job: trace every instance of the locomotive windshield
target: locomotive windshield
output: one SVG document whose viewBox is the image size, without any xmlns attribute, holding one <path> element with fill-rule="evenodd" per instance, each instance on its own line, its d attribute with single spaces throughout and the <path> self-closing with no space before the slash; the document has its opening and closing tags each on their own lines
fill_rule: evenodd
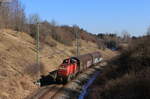
<svg viewBox="0 0 150 99">
<path fill-rule="evenodd" d="M 66 58 L 63 62 L 63 64 L 68 64 L 69 60 L 67 59 Z"/>
<path fill-rule="evenodd" d="M 73 58 L 68 58 L 70 59 L 65 59 L 63 62 L 63 64 L 73 64 L 77 62 L 78 61 Z"/>
</svg>

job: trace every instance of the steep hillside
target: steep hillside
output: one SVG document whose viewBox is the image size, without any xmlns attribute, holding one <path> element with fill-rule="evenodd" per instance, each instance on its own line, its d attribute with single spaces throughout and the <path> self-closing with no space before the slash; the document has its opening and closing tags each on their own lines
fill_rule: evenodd
<svg viewBox="0 0 150 99">
<path fill-rule="evenodd" d="M 125 50 L 120 56 L 115 58 L 111 61 L 108 64 L 103 71 L 95 81 L 91 87 L 89 89 L 89 95 L 84 99 L 92 99 L 90 98 L 99 99 L 150 99 L 150 44 L 149 39 L 150 41 L 150 36 L 143 36 L 145 37 L 140 37 L 134 40 L 130 43 L 128 47 L 125 46 Z"/>
<path fill-rule="evenodd" d="M 37 87 L 33 83 L 37 78 L 39 70 L 40 72 L 41 70 L 41 74 L 46 74 L 51 71 L 58 69 L 57 68 L 64 58 L 75 55 L 75 41 L 73 45 L 74 46 L 66 46 L 57 42 L 50 37 L 47 39 L 51 42 L 53 42 L 57 45 L 53 47 L 43 43 L 41 43 L 40 52 L 40 59 L 41 67 L 36 66 L 36 57 L 35 40 L 30 36 L 26 33 L 13 31 L 11 30 L 0 30 L 0 90 L 0 98 L 16 99 L 20 99 L 25 97 L 33 91 L 37 89 Z M 96 51 L 100 51 L 103 55 L 105 59 L 111 58 L 110 57 L 110 55 L 115 55 L 116 53 L 109 50 L 102 51 L 98 49 L 96 44 L 82 40 L 80 40 L 81 44 L 80 50 L 80 54 L 82 54 L 91 52 Z"/>
<path fill-rule="evenodd" d="M 12 99 L 24 97 L 26 95 L 36 87 L 32 85 L 32 80 L 29 76 L 25 74 L 25 67 L 30 66 L 32 65 L 30 64 L 34 64 L 35 60 L 34 61 L 35 52 L 31 49 L 34 49 L 34 45 L 33 44 L 34 42 L 32 38 L 24 33 L 21 33 L 9 30 L 0 30 L 0 90 L 0 97 L 4 98 L 8 98 Z"/>
</svg>

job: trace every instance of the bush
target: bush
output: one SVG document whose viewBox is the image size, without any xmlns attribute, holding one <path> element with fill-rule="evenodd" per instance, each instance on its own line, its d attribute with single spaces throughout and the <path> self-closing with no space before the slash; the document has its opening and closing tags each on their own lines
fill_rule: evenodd
<svg viewBox="0 0 150 99">
<path fill-rule="evenodd" d="M 97 93 L 97 98 L 104 99 L 150 99 L 150 42 L 148 42 L 150 38 L 150 37 L 143 37 L 132 41 L 132 43 L 130 43 L 128 50 L 124 51 L 119 57 L 115 58 L 110 62 L 108 64 L 103 72 L 93 85 L 95 85 L 99 86 L 99 89 Z"/>
<path fill-rule="evenodd" d="M 103 34 L 101 33 L 96 35 L 97 41 L 96 39 L 99 50 L 100 49 L 110 48 L 108 49 L 114 50 L 118 49 L 119 43 L 119 36 L 118 38 L 116 34 L 110 34 L 112 33 L 108 34 Z"/>
<path fill-rule="evenodd" d="M 57 45 L 55 42 L 51 41 L 46 41 L 45 43 L 51 47 L 56 47 Z"/>
<path fill-rule="evenodd" d="M 149 79 L 150 75 L 150 68 L 146 68 L 148 69 L 142 71 L 142 72 L 137 75 L 131 74 L 125 76 L 121 78 L 119 78 L 116 80 L 110 81 L 107 83 L 107 87 L 105 87 L 105 88 L 101 94 L 101 96 L 100 94 L 101 99 L 149 99 L 150 97 L 150 77 Z"/>
<path fill-rule="evenodd" d="M 44 66 L 41 62 L 40 65 L 38 65 L 35 63 L 36 64 L 29 65 L 25 67 L 24 72 L 24 73 L 29 75 L 34 78 L 38 78 L 36 77 L 40 76 L 40 72 L 43 72 L 44 70 Z"/>
<path fill-rule="evenodd" d="M 106 41 L 105 44 L 107 47 L 107 48 L 112 49 L 112 50 L 117 49 L 118 46 L 116 41 L 114 40 L 109 40 L 111 41 Z"/>
</svg>

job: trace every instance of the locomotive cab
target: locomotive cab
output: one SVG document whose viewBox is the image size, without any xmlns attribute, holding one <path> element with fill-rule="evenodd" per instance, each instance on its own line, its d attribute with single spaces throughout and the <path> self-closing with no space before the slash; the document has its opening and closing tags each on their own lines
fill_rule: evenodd
<svg viewBox="0 0 150 99">
<path fill-rule="evenodd" d="M 67 64 L 65 65 L 70 64 L 70 59 L 65 59 L 62 64 Z"/>
<path fill-rule="evenodd" d="M 72 58 L 65 59 L 59 67 L 58 72 L 58 76 L 61 78 L 67 78 L 74 75 L 78 72 L 78 62 L 75 58 L 71 57 Z"/>
</svg>

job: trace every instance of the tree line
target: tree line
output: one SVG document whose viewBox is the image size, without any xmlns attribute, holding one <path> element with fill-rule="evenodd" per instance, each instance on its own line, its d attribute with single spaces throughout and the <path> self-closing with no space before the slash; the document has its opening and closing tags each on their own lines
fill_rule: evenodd
<svg viewBox="0 0 150 99">
<path fill-rule="evenodd" d="M 10 0 L 13 2 L 1 2 L 0 5 L 0 29 L 6 28 L 16 30 L 14 31 L 19 31 L 28 33 L 34 38 L 36 38 L 37 28 L 37 24 L 41 25 L 40 26 L 40 31 L 39 29 L 40 35 L 40 42 L 46 43 L 53 46 L 57 44 L 51 43 L 53 42 L 48 41 L 49 36 L 50 36 L 57 41 L 66 45 L 72 45 L 72 41 L 76 39 L 76 34 L 78 31 L 79 35 L 79 39 L 82 39 L 88 42 L 89 41 L 96 43 L 97 43 L 98 47 L 98 48 L 103 49 L 107 48 L 114 49 L 118 48 L 120 42 L 128 43 L 129 42 L 131 38 L 129 33 L 127 31 L 123 31 L 122 34 L 124 36 L 120 37 L 115 34 L 116 33 L 112 33 L 106 34 L 100 33 L 96 35 L 93 34 L 88 32 L 85 30 L 75 25 L 73 26 L 69 26 L 65 25 L 61 26 L 58 26 L 56 22 L 53 20 L 50 22 L 46 20 L 42 20 L 39 16 L 38 14 L 32 14 L 28 16 L 25 13 L 25 8 L 21 3 L 19 0 Z M 147 34 L 149 34 L 150 29 L 149 28 Z M 136 39 L 136 37 L 132 37 L 135 39 Z"/>
<path fill-rule="evenodd" d="M 40 31 L 40 42 L 46 43 L 50 45 L 56 45 L 54 44 L 53 44 L 47 40 L 49 37 L 50 36 L 57 41 L 66 45 L 72 45 L 72 41 L 76 39 L 76 34 L 78 31 L 79 35 L 79 39 L 82 39 L 86 41 L 91 41 L 98 44 L 99 48 L 103 48 L 107 47 L 108 48 L 112 48 L 117 46 L 116 38 L 117 38 L 116 34 L 112 34 L 106 35 L 102 34 L 94 35 L 79 27 L 75 25 L 73 26 L 69 26 L 65 25 L 61 26 L 58 26 L 54 20 L 50 22 L 49 22 L 45 20 L 44 21 L 40 18 L 38 14 L 34 14 L 27 16 L 26 16 L 25 12 L 25 8 L 21 3 L 19 0 L 12 0 L 12 2 L 1 2 L 0 7 L 0 29 L 6 28 L 7 29 L 12 29 L 16 31 L 26 32 L 30 34 L 33 38 L 36 38 L 37 28 L 37 24 L 39 24 L 40 28 L 39 33 Z"/>
</svg>

